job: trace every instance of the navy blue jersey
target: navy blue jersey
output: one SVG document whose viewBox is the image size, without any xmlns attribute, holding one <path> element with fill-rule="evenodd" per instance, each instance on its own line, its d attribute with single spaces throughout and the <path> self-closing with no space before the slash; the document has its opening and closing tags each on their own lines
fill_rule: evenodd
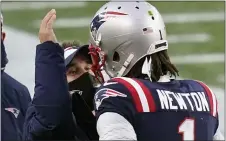
<svg viewBox="0 0 226 141">
<path fill-rule="evenodd" d="M 208 86 L 201 82 L 192 80 L 173 80 L 169 82 L 151 82 L 148 80 L 134 79 L 122 77 L 118 77 L 109 81 L 99 88 L 95 96 L 95 105 L 97 118 L 102 114 L 106 112 L 114 112 L 119 114 L 129 121 L 135 130 L 137 136 L 137 140 L 159 140 L 157 141 L 168 140 L 178 141 L 185 140 L 212 140 L 218 126 L 217 103 L 215 96 L 208 87 Z"/>
</svg>

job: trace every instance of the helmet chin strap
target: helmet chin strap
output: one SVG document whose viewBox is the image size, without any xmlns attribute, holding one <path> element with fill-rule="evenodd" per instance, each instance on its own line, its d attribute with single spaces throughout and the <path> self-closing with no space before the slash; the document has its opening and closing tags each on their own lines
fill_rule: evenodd
<svg viewBox="0 0 226 141">
<path fill-rule="evenodd" d="M 117 77 L 121 77 L 125 71 L 126 69 L 129 65 L 134 57 L 134 54 L 130 54 L 124 63 L 117 75 Z"/>
<path fill-rule="evenodd" d="M 96 78 L 100 83 L 104 83 L 104 78 L 102 72 L 101 73 L 104 64 L 105 64 L 106 59 L 106 55 L 102 52 L 100 47 L 101 39 L 101 34 L 96 34 L 94 39 L 94 45 L 91 43 L 89 46 L 89 55 L 90 53 L 92 60 L 92 64 L 93 62 L 92 66 L 91 70 L 92 70 Z"/>
</svg>

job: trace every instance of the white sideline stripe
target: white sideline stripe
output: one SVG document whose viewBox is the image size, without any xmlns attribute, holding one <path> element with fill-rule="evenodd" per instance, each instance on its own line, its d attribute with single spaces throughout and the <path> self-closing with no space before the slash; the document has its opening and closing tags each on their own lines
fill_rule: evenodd
<svg viewBox="0 0 226 141">
<path fill-rule="evenodd" d="M 224 12 L 222 11 L 220 12 L 204 12 L 192 13 L 188 13 L 172 14 L 167 14 L 163 15 L 163 18 L 166 23 L 190 23 L 205 22 L 209 22 L 222 21 L 226 20 L 224 18 Z"/>
<path fill-rule="evenodd" d="M 203 43 L 207 42 L 211 40 L 211 36 L 209 34 L 203 33 L 194 33 L 192 34 L 180 34 L 172 35 L 168 35 L 167 39 L 169 43 L 175 43 L 173 44 L 180 43 Z"/>
<path fill-rule="evenodd" d="M 202 12 L 186 13 L 182 13 L 178 14 L 178 13 L 167 14 L 163 14 L 163 18 L 166 24 L 167 23 L 188 23 L 207 22 L 211 22 L 224 21 L 224 12 L 222 11 L 218 12 Z M 92 19 L 91 17 L 83 17 L 81 18 L 60 18 L 56 20 L 55 24 L 55 28 L 73 28 L 71 27 L 77 28 L 88 27 Z M 40 21 L 35 21 L 34 26 L 37 27 L 39 26 Z"/>
<path fill-rule="evenodd" d="M 89 27 L 89 25 L 91 21 L 92 18 L 88 17 L 84 17 L 80 18 L 57 18 L 54 24 L 54 28 L 78 28 Z M 33 21 L 35 22 L 33 23 L 34 27 L 39 28 L 41 20 L 35 20 L 37 21 Z"/>
<path fill-rule="evenodd" d="M 214 53 L 210 54 L 193 54 L 189 55 L 177 56 L 173 56 L 171 57 L 171 61 L 176 64 L 196 64 L 213 63 L 223 63 L 225 62 L 224 57 L 224 53 Z"/>
<path fill-rule="evenodd" d="M 2 2 L 2 6 L 1 6 L 3 11 L 9 11 L 27 9 L 31 10 L 32 9 L 37 9 L 54 8 L 59 8 L 57 9 L 61 8 L 78 7 L 85 7 L 87 4 L 87 2 L 53 2 L 47 1 L 49 2 Z"/>
</svg>

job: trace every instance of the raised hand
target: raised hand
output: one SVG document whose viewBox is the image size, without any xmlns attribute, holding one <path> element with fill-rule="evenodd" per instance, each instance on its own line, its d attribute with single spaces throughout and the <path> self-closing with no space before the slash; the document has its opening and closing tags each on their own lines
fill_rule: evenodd
<svg viewBox="0 0 226 141">
<path fill-rule="evenodd" d="M 39 39 L 41 43 L 48 41 L 52 41 L 56 43 L 57 41 L 53 28 L 53 25 L 56 19 L 56 11 L 55 9 L 51 9 L 53 10 L 49 11 L 43 19 L 40 26 L 39 35 Z"/>
</svg>

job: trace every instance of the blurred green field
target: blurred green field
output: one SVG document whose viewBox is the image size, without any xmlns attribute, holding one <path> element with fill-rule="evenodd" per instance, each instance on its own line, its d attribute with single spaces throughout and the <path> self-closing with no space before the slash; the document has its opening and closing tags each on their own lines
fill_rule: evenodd
<svg viewBox="0 0 226 141">
<path fill-rule="evenodd" d="M 185 34 L 190 34 L 189 39 L 192 36 L 196 37 L 196 34 L 201 34 L 205 35 L 202 42 L 194 41 L 175 41 L 169 44 L 169 52 L 171 56 L 180 55 L 183 61 L 183 55 L 199 54 L 201 58 L 203 54 L 219 54 L 219 58 L 218 61 L 212 62 L 211 59 L 215 59 L 217 58 L 209 58 L 205 62 L 197 64 L 196 62 L 190 63 L 181 63 L 177 65 L 180 71 L 180 76 L 184 78 L 194 79 L 198 79 L 207 83 L 208 84 L 224 88 L 224 81 L 218 77 L 224 77 L 224 61 L 223 57 L 224 51 L 224 41 L 225 37 L 224 30 L 224 20 L 214 20 L 215 16 L 211 15 L 205 21 L 189 22 L 189 19 L 185 19 L 185 21 L 180 23 L 172 22 L 167 22 L 166 25 L 168 35 L 179 35 L 176 37 L 180 39 L 180 35 Z M 55 8 L 57 12 L 57 20 L 64 18 L 71 19 L 75 19 L 87 17 L 92 17 L 94 14 L 105 2 L 88 2 L 83 6 L 78 7 L 74 6 L 65 7 L 67 8 L 50 6 L 46 8 L 41 8 L 9 9 L 10 5 L 20 5 L 20 2 L 2 2 L 2 6 L 4 17 L 4 24 L 7 26 L 12 27 L 38 35 L 38 26 L 34 25 L 40 24 L 35 21 L 40 21 L 44 16 L 50 9 Z M 224 2 L 159 2 L 150 2 L 158 8 L 162 15 L 169 14 L 176 14 L 191 13 L 195 14 L 200 12 L 205 13 L 217 12 L 223 14 L 224 14 Z M 56 35 L 60 41 L 78 39 L 84 43 L 88 42 L 89 28 L 85 26 L 83 27 L 64 27 L 55 27 Z M 4 8 L 4 4 L 8 6 L 8 8 Z M 37 2 L 36 1 L 37 5 L 42 2 Z M 196 38 L 202 38 L 201 36 Z"/>
</svg>

